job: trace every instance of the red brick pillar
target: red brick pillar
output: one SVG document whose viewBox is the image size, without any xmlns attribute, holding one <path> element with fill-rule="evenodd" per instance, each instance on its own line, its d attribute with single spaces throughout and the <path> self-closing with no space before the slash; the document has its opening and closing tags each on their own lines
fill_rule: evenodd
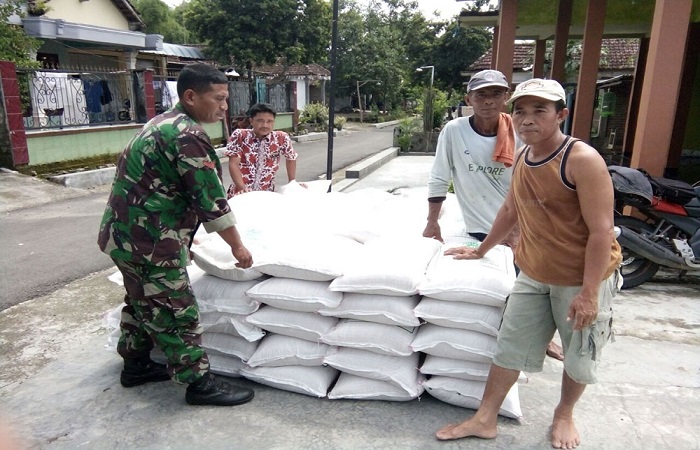
<svg viewBox="0 0 700 450">
<path fill-rule="evenodd" d="M 153 85 L 153 70 L 146 70 L 144 73 L 144 85 L 145 101 L 147 121 L 156 116 L 155 103 L 155 97 Z"/>
<path fill-rule="evenodd" d="M 29 164 L 29 158 L 26 135 L 23 118 L 19 88 L 16 71 L 16 67 L 14 63 L 6 61 L 0 61 L 0 74 L 7 121 L 6 125 L 10 138 L 12 167 Z"/>
</svg>

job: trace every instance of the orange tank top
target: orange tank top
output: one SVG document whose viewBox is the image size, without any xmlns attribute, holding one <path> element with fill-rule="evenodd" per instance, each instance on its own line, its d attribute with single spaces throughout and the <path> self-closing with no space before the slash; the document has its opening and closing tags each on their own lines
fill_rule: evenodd
<svg viewBox="0 0 700 450">
<path fill-rule="evenodd" d="M 541 283 L 564 286 L 577 286 L 583 283 L 586 244 L 588 239 L 589 231 L 583 219 L 575 186 L 566 179 L 565 170 L 566 160 L 573 145 L 577 140 L 567 136 L 561 146 L 547 158 L 538 162 L 529 161 L 530 151 L 529 146 L 521 153 L 515 165 L 511 187 L 521 232 L 520 241 L 516 249 L 516 263 L 528 276 Z M 610 260 L 605 278 L 609 277 L 619 265 L 621 258 L 620 247 L 614 238 L 611 244 Z"/>
</svg>

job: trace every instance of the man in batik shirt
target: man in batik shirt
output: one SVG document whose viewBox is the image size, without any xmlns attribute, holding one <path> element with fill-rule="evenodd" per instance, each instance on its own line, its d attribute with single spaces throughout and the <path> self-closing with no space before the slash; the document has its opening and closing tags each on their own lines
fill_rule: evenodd
<svg viewBox="0 0 700 450">
<path fill-rule="evenodd" d="M 199 323 L 199 312 L 186 269 L 192 237 L 200 221 L 207 232 L 217 232 L 230 247 L 238 267 L 251 268 L 253 258 L 241 241 L 221 180 L 221 165 L 208 136 L 200 124 L 220 121 L 227 109 L 228 85 L 226 76 L 215 68 L 204 64 L 193 64 L 183 68 L 176 84 L 180 100 L 173 108 L 149 121 L 131 141 L 119 158 L 112 190 L 101 223 L 98 241 L 101 250 L 110 256 L 122 274 L 126 293 L 120 323 L 121 335 L 117 350 L 124 360 L 120 383 L 127 388 L 150 382 L 172 380 L 189 385 L 186 392 L 186 403 L 202 405 L 234 405 L 248 402 L 253 396 L 252 389 L 235 386 L 210 373 L 208 356 L 201 346 L 202 328 Z M 157 364 L 149 358 L 155 344 L 167 356 L 167 365 Z"/>
<path fill-rule="evenodd" d="M 280 157 L 285 156 L 287 174 L 289 182 L 294 181 L 296 176 L 296 164 L 297 154 L 294 150 L 289 135 L 282 131 L 273 131 L 276 116 L 276 112 L 269 104 L 259 103 L 251 107 L 248 113 L 253 129 L 234 129 L 224 154 L 229 157 L 229 170 L 232 181 L 227 194 L 228 198 L 243 193 L 253 191 L 275 191 L 275 175 L 279 168 Z"/>
</svg>

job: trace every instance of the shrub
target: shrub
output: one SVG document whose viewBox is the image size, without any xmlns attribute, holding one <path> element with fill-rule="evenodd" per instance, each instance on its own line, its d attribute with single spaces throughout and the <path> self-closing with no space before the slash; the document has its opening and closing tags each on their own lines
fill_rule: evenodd
<svg viewBox="0 0 700 450">
<path fill-rule="evenodd" d="M 404 152 L 409 151 L 413 135 L 413 134 L 421 131 L 421 123 L 419 119 L 415 117 L 409 117 L 400 119 L 398 127 L 397 139 L 397 143 L 403 153 Z"/>
<path fill-rule="evenodd" d="M 310 103 L 305 105 L 300 114 L 299 121 L 301 123 L 315 124 L 324 130 L 327 126 L 329 115 L 329 111 L 327 107 L 320 103 Z"/>
<path fill-rule="evenodd" d="M 334 127 L 339 130 L 342 130 L 344 126 L 347 121 L 346 117 L 340 116 L 335 116 L 334 119 Z"/>
</svg>

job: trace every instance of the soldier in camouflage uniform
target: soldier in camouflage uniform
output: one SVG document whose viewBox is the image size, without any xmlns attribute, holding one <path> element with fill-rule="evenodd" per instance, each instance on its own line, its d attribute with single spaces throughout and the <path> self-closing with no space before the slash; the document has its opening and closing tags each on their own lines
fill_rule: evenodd
<svg viewBox="0 0 700 450">
<path fill-rule="evenodd" d="M 189 246 L 200 221 L 207 232 L 218 232 L 229 246 L 240 267 L 245 268 L 252 266 L 252 256 L 242 243 L 221 180 L 221 165 L 209 138 L 200 124 L 218 122 L 227 110 L 228 84 L 225 75 L 213 67 L 201 64 L 185 66 L 178 78 L 177 89 L 180 100 L 174 108 L 150 120 L 131 141 L 119 159 L 112 189 L 101 224 L 98 241 L 101 250 L 111 257 L 123 275 L 126 292 L 120 327 L 122 332 L 117 351 L 125 360 L 120 382 L 126 388 L 154 381 L 174 380 L 188 385 L 185 401 L 191 404 L 231 405 L 245 403 L 254 397 L 251 389 L 233 386 L 210 373 L 207 355 L 201 346 L 202 329 L 199 323 L 199 312 L 186 270 L 189 259 Z M 155 343 L 167 356 L 167 365 L 157 364 L 149 356 Z"/>
</svg>

